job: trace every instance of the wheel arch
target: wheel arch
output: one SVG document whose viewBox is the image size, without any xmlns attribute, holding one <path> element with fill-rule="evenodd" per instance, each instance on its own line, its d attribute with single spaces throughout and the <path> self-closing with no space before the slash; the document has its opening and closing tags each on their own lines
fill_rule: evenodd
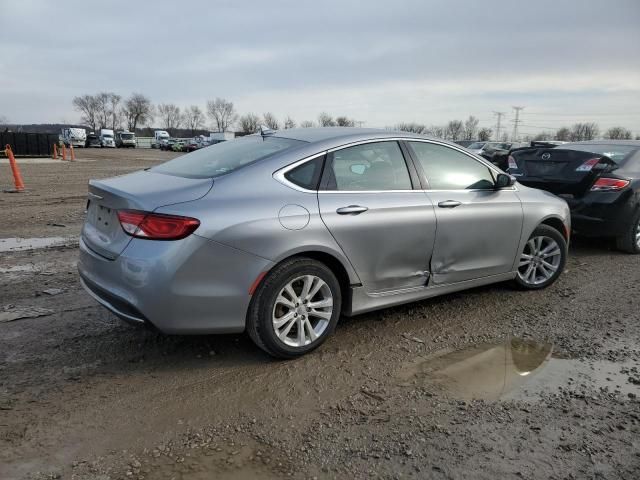
<svg viewBox="0 0 640 480">
<path fill-rule="evenodd" d="M 541 221 L 539 225 L 546 225 L 555 229 L 560 233 L 568 243 L 570 234 L 561 218 L 556 216 L 550 216 Z"/>
</svg>

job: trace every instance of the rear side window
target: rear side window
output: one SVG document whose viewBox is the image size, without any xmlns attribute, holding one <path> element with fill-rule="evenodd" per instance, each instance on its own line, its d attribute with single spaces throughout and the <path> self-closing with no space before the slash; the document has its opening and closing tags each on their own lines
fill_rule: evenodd
<svg viewBox="0 0 640 480">
<path fill-rule="evenodd" d="M 244 166 L 286 151 L 307 143 L 302 141 L 277 137 L 252 136 L 219 143 L 180 157 L 152 168 L 151 170 L 162 173 L 193 178 L 214 178 L 231 172 Z"/>
<path fill-rule="evenodd" d="M 327 190 L 353 191 L 400 190 L 411 190 L 412 186 L 408 170 L 401 150 L 397 142 L 393 141 L 369 143 L 346 148 L 334 152 L 328 174 Z"/>
<path fill-rule="evenodd" d="M 433 190 L 493 189 L 495 184 L 493 177 L 489 168 L 478 161 L 463 153 L 445 146 L 423 142 L 409 142 L 429 184 L 429 188 Z"/>
<path fill-rule="evenodd" d="M 285 174 L 285 178 L 289 181 L 298 186 L 308 190 L 317 190 L 322 171 L 322 167 L 325 156 L 321 156 L 305 163 L 289 171 Z"/>
</svg>

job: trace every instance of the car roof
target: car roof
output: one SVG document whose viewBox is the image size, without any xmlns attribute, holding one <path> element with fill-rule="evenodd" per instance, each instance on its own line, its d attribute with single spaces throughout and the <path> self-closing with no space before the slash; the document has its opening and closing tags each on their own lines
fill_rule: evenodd
<svg viewBox="0 0 640 480">
<path fill-rule="evenodd" d="M 350 140 L 357 141 L 362 138 L 388 138 L 392 137 L 415 138 L 428 138 L 423 135 L 402 131 L 396 131 L 384 129 L 349 127 L 319 127 L 314 128 L 299 128 L 279 130 L 272 136 L 304 141 L 311 143 L 322 142 L 330 140 L 335 140 L 340 142 L 349 143 Z"/>
</svg>

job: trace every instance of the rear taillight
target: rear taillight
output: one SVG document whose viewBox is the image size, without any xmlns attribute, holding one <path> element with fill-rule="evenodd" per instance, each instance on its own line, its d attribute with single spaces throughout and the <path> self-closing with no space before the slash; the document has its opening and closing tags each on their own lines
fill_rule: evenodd
<svg viewBox="0 0 640 480">
<path fill-rule="evenodd" d="M 613 178 L 599 178 L 594 184 L 591 188 L 591 191 L 618 191 L 623 189 L 627 187 L 631 182 L 628 180 Z"/>
<path fill-rule="evenodd" d="M 508 161 L 508 168 L 511 169 L 517 170 L 518 169 L 518 165 L 514 157 L 510 155 L 509 154 Z"/>
<path fill-rule="evenodd" d="M 584 162 L 583 164 L 576 168 L 576 171 L 581 172 L 588 172 L 592 170 L 598 163 L 600 160 L 600 158 L 593 158 Z"/>
<path fill-rule="evenodd" d="M 199 227 L 200 223 L 197 219 L 188 217 L 160 214 L 134 210 L 120 210 L 118 213 L 118 218 L 123 229 L 127 234 L 137 238 L 156 240 L 178 240 L 187 237 Z"/>
</svg>

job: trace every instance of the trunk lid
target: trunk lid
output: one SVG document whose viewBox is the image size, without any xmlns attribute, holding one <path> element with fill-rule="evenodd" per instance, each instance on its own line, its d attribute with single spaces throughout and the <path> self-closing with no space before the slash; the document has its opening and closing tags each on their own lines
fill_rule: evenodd
<svg viewBox="0 0 640 480">
<path fill-rule="evenodd" d="M 528 186 L 545 190 L 558 195 L 582 196 L 588 192 L 600 174 L 614 170 L 617 166 L 615 162 L 603 155 L 590 152 L 552 148 L 531 148 L 512 151 L 509 163 L 508 173 L 516 177 L 520 183 Z"/>
<path fill-rule="evenodd" d="M 82 231 L 82 239 L 89 248 L 100 255 L 109 259 L 115 259 L 133 238 L 123 231 L 117 216 L 117 211 L 123 209 L 139 210 L 151 212 L 160 207 L 196 200 L 207 194 L 213 185 L 213 179 L 194 179 L 175 176 L 148 171 L 141 171 L 122 176 L 100 180 L 90 180 L 88 197 L 86 218 Z"/>
</svg>

